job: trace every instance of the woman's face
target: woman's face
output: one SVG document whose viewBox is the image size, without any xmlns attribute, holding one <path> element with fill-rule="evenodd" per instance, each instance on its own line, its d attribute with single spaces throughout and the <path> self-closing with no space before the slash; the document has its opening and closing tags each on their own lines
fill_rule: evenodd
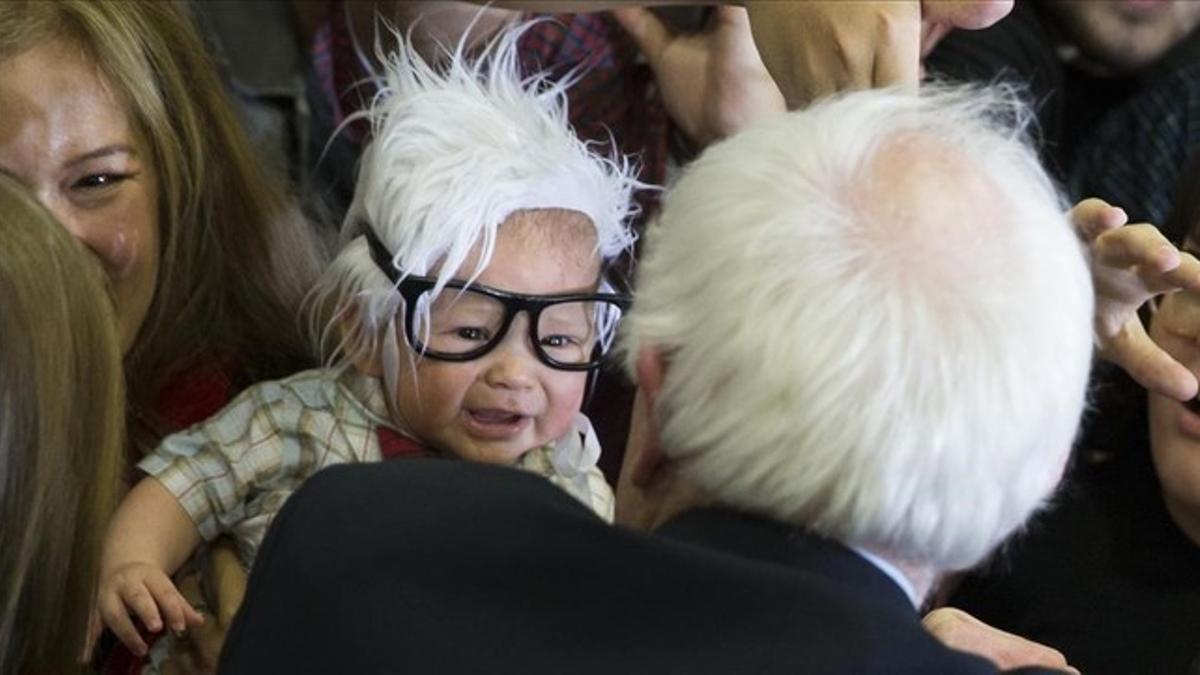
<svg viewBox="0 0 1200 675">
<path fill-rule="evenodd" d="M 0 169 L 24 183 L 67 229 L 97 257 L 106 272 L 117 315 L 123 351 L 128 352 L 144 320 L 155 293 L 159 261 L 159 232 L 156 177 L 149 151 L 134 128 L 124 106 L 84 51 L 68 40 L 55 39 L 0 61 Z"/>
</svg>

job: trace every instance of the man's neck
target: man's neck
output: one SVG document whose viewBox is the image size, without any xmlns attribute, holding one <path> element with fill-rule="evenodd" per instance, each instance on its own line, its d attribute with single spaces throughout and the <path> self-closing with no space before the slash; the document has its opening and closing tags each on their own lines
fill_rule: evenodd
<svg viewBox="0 0 1200 675">
<path fill-rule="evenodd" d="M 870 547 L 851 547 L 857 552 L 892 578 L 909 597 L 915 608 L 920 608 L 931 591 L 936 575 L 928 566 L 913 563 L 882 549 Z"/>
</svg>

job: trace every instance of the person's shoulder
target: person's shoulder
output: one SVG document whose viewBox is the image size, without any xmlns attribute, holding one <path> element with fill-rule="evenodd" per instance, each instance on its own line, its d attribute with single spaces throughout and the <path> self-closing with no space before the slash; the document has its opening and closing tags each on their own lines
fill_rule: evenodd
<svg viewBox="0 0 1200 675">
<path fill-rule="evenodd" d="M 378 463 L 351 464 L 331 466 L 315 474 L 289 501 L 298 509 L 314 505 L 322 510 L 336 509 L 347 512 L 358 512 L 371 519 L 420 522 L 425 518 L 436 519 L 440 525 L 450 529 L 458 520 L 465 526 L 478 527 L 482 522 L 527 517 L 531 512 L 560 511 L 596 518 L 574 499 L 541 476 L 512 468 L 448 459 L 422 458 Z"/>
</svg>

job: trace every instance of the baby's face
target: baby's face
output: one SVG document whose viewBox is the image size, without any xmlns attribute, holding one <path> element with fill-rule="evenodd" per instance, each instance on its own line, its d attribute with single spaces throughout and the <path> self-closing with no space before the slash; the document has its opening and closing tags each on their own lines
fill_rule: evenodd
<svg viewBox="0 0 1200 675">
<path fill-rule="evenodd" d="M 574 415 L 581 407 L 586 381 L 586 372 L 555 370 L 538 359 L 529 339 L 529 316 L 519 312 L 501 343 L 481 358 L 463 362 L 450 362 L 418 357 L 415 369 L 403 363 L 394 400 L 403 425 L 423 442 L 466 460 L 498 464 L 513 464 L 524 452 L 560 438 L 570 429 Z M 599 276 L 599 260 L 595 252 L 594 232 L 587 218 L 576 212 L 548 209 L 516 212 L 499 227 L 493 258 L 475 282 L 507 292 L 535 295 L 593 292 Z M 474 252 L 453 277 L 466 282 L 476 265 Z"/>
</svg>

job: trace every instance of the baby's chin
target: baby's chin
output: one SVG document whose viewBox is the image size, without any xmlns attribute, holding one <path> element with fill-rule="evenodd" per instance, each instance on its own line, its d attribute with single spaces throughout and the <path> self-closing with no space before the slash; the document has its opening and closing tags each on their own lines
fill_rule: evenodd
<svg viewBox="0 0 1200 675">
<path fill-rule="evenodd" d="M 463 460 L 496 465 L 512 465 L 518 462 L 523 455 L 530 451 L 546 445 L 529 439 L 496 440 L 470 439 L 457 439 L 455 443 L 447 444 L 446 451 L 450 454 Z"/>
</svg>

